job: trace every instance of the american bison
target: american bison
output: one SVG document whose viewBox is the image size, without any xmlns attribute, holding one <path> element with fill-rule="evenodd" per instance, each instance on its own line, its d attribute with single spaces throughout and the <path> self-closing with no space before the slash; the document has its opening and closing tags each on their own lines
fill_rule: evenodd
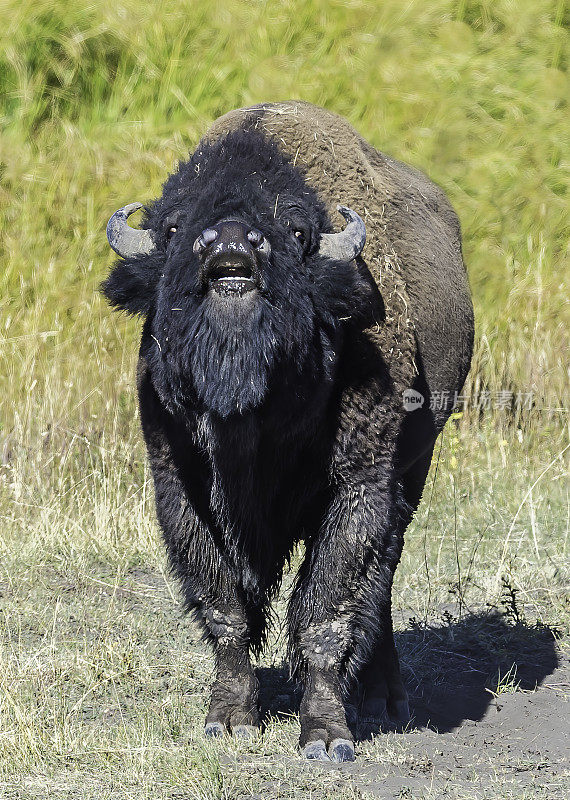
<svg viewBox="0 0 570 800">
<path fill-rule="evenodd" d="M 265 643 L 270 603 L 279 586 L 283 568 L 297 542 L 304 542 L 304 556 L 288 606 L 289 656 L 294 673 L 304 681 L 300 745 L 307 758 L 343 761 L 355 758 L 346 709 L 357 706 L 362 724 L 379 723 L 386 714 L 405 721 L 410 711 L 394 644 L 391 614 L 391 588 L 406 529 L 419 503 L 436 438 L 450 413 L 452 403 L 429 401 L 459 393 L 470 365 L 474 315 L 462 256 L 459 221 L 442 191 L 419 172 L 375 150 L 342 118 L 304 102 L 261 105 L 234 111 L 216 121 L 189 158 L 166 180 L 161 197 L 144 207 L 142 227 L 135 230 L 126 223 L 137 202 L 115 212 L 107 225 L 108 240 L 120 257 L 101 288 L 111 305 L 144 318 L 138 370 L 138 390 L 142 427 L 154 478 L 157 513 L 172 566 L 180 581 L 187 608 L 193 612 L 215 653 L 216 673 L 205 730 L 207 735 L 249 735 L 259 728 L 258 683 L 250 659 Z M 425 400 L 415 406 L 403 401 L 404 393 Z"/>
</svg>

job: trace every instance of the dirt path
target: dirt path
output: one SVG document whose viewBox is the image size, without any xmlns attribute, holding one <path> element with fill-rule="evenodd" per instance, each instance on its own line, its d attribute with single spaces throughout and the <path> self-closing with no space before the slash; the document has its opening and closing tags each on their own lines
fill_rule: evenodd
<svg viewBox="0 0 570 800">
<path fill-rule="evenodd" d="M 570 663 L 561 657 L 561 663 L 538 689 L 502 694 L 490 700 L 481 719 L 471 719 L 469 715 L 458 727 L 443 733 L 427 728 L 400 735 L 388 734 L 389 741 L 383 744 L 392 758 L 378 769 L 378 763 L 370 763 L 365 754 L 364 763 L 349 765 L 357 786 L 377 798 L 434 797 L 530 797 L 567 798 L 570 794 Z M 429 703 L 422 698 L 414 698 L 412 705 L 418 717 L 446 718 L 446 708 L 455 704 L 476 707 L 478 699 L 467 689 L 464 694 L 459 686 L 452 691 L 444 690 L 434 694 Z M 455 716 L 453 708 L 447 719 Z"/>
</svg>

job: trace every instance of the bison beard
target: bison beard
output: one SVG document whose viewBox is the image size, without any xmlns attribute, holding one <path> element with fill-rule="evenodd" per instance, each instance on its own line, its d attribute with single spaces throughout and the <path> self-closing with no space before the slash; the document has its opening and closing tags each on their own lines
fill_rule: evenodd
<svg viewBox="0 0 570 800">
<path fill-rule="evenodd" d="M 231 308 L 235 301 L 206 297 L 193 316 L 184 320 L 184 331 L 176 330 L 176 337 L 183 335 L 182 341 L 195 343 L 192 348 L 184 347 L 171 358 L 172 349 L 165 355 L 169 368 L 164 377 L 169 383 L 167 395 L 172 397 L 177 410 L 182 413 L 196 403 L 224 418 L 237 412 L 241 414 L 259 405 L 267 393 L 269 377 L 279 356 L 279 340 L 276 335 L 276 321 L 264 302 L 244 305 L 242 301 L 237 308 Z"/>
<path fill-rule="evenodd" d="M 257 681 L 249 656 L 263 647 L 270 603 L 279 586 L 283 567 L 297 542 L 304 541 L 305 553 L 288 608 L 289 656 L 294 670 L 304 681 L 300 743 L 307 758 L 353 760 L 353 727 L 362 735 L 378 731 L 388 716 L 402 723 L 410 716 L 392 633 L 391 588 L 406 528 L 421 497 L 435 439 L 449 413 L 424 408 L 407 415 L 400 400 L 405 389 L 460 391 L 470 362 L 473 316 L 461 254 L 458 223 L 443 194 L 422 176 L 372 150 L 343 120 L 304 103 L 241 110 L 219 120 L 191 157 L 167 180 L 161 197 L 145 209 L 143 229 L 135 232 L 126 222 L 131 206 L 115 214 L 108 227 L 109 241 L 121 256 L 102 289 L 114 306 L 145 317 L 137 376 L 141 421 L 153 473 L 157 512 L 173 569 L 180 579 L 186 602 L 214 649 L 217 673 L 206 723 L 207 735 L 249 735 L 260 728 Z M 348 223 L 345 232 L 332 237 L 330 217 L 338 200 L 370 212 L 365 260 L 359 254 L 364 242 L 362 222 L 352 210 L 341 209 Z"/>
</svg>

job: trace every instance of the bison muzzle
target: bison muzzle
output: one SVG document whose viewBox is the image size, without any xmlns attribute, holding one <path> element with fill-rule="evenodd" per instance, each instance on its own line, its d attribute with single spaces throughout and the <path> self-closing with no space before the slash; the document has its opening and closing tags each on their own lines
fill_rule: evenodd
<svg viewBox="0 0 570 800">
<path fill-rule="evenodd" d="M 142 427 L 154 478 L 157 513 L 172 567 L 180 580 L 187 608 L 193 612 L 214 651 L 217 666 L 205 733 L 249 735 L 259 728 L 258 683 L 250 658 L 265 642 L 270 604 L 279 586 L 284 566 L 299 542 L 305 549 L 288 608 L 289 656 L 293 671 L 304 683 L 300 745 L 308 758 L 342 761 L 354 759 L 354 730 L 378 730 L 388 716 L 404 723 L 410 715 L 392 632 L 391 589 L 405 531 L 420 500 L 435 443 L 453 404 L 429 402 L 434 396 L 452 398 L 461 390 L 472 357 L 473 311 L 462 257 L 459 223 L 443 192 L 422 174 L 376 151 L 343 119 L 305 103 L 266 104 L 235 111 L 216 121 L 193 153 L 168 179 L 159 198 L 146 206 L 139 230 L 127 221 L 140 204 L 127 205 L 111 217 L 106 234 L 120 257 L 101 289 L 113 306 L 144 317 L 138 372 L 138 390 Z"/>
</svg>

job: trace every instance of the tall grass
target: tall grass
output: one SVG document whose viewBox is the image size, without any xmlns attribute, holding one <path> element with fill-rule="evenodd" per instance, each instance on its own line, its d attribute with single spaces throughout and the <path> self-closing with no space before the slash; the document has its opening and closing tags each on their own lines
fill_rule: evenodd
<svg viewBox="0 0 570 800">
<path fill-rule="evenodd" d="M 568 381 L 568 19 L 565 3 L 436 0 L 430 3 L 293 1 L 160 3 L 145 6 L 130 0 L 118 3 L 4 1 L 0 37 L 2 371 L 9 371 L 8 407 L 20 404 L 34 380 L 40 393 L 46 359 L 73 379 L 72 404 L 89 391 L 85 373 L 124 325 L 117 317 L 109 322 L 94 289 L 111 261 L 103 224 L 114 208 L 132 198 L 148 199 L 156 194 L 167 173 L 191 149 L 211 119 L 231 108 L 266 99 L 300 97 L 339 111 L 380 149 L 422 168 L 446 190 L 463 221 L 464 248 L 476 305 L 479 341 L 475 375 L 480 385 L 535 392 L 538 403 L 548 407 L 565 407 Z M 100 364 L 86 374 L 106 381 Z"/>
<path fill-rule="evenodd" d="M 110 212 L 128 200 L 153 198 L 172 166 L 192 148 L 211 119 L 231 108 L 262 100 L 301 97 L 343 113 L 376 146 L 425 170 L 446 189 L 462 220 L 465 254 L 476 306 L 477 344 L 467 393 L 509 391 L 535 397 L 527 409 L 512 403 L 493 416 L 496 427 L 523 435 L 530 448 L 539 433 L 564 446 L 569 381 L 568 246 L 568 11 L 559 0 L 508 2 L 434 0 L 430 2 L 287 0 L 283 2 L 160 2 L 144 7 L 132 0 L 115 3 L 4 0 L 0 21 L 0 205 L 2 270 L 0 274 L 0 450 L 6 471 L 0 487 L 6 500 L 43 487 L 46 471 L 59 476 L 51 489 L 63 505 L 73 481 L 85 481 L 85 514 L 103 475 L 138 486 L 143 471 L 133 384 L 138 323 L 109 312 L 96 291 L 112 260 L 103 229 Z M 132 474 L 116 472 L 105 456 L 120 441 L 132 454 Z M 474 438 L 486 409 L 470 408 L 463 422 Z M 78 442 L 92 448 L 79 455 Z"/>
</svg>

